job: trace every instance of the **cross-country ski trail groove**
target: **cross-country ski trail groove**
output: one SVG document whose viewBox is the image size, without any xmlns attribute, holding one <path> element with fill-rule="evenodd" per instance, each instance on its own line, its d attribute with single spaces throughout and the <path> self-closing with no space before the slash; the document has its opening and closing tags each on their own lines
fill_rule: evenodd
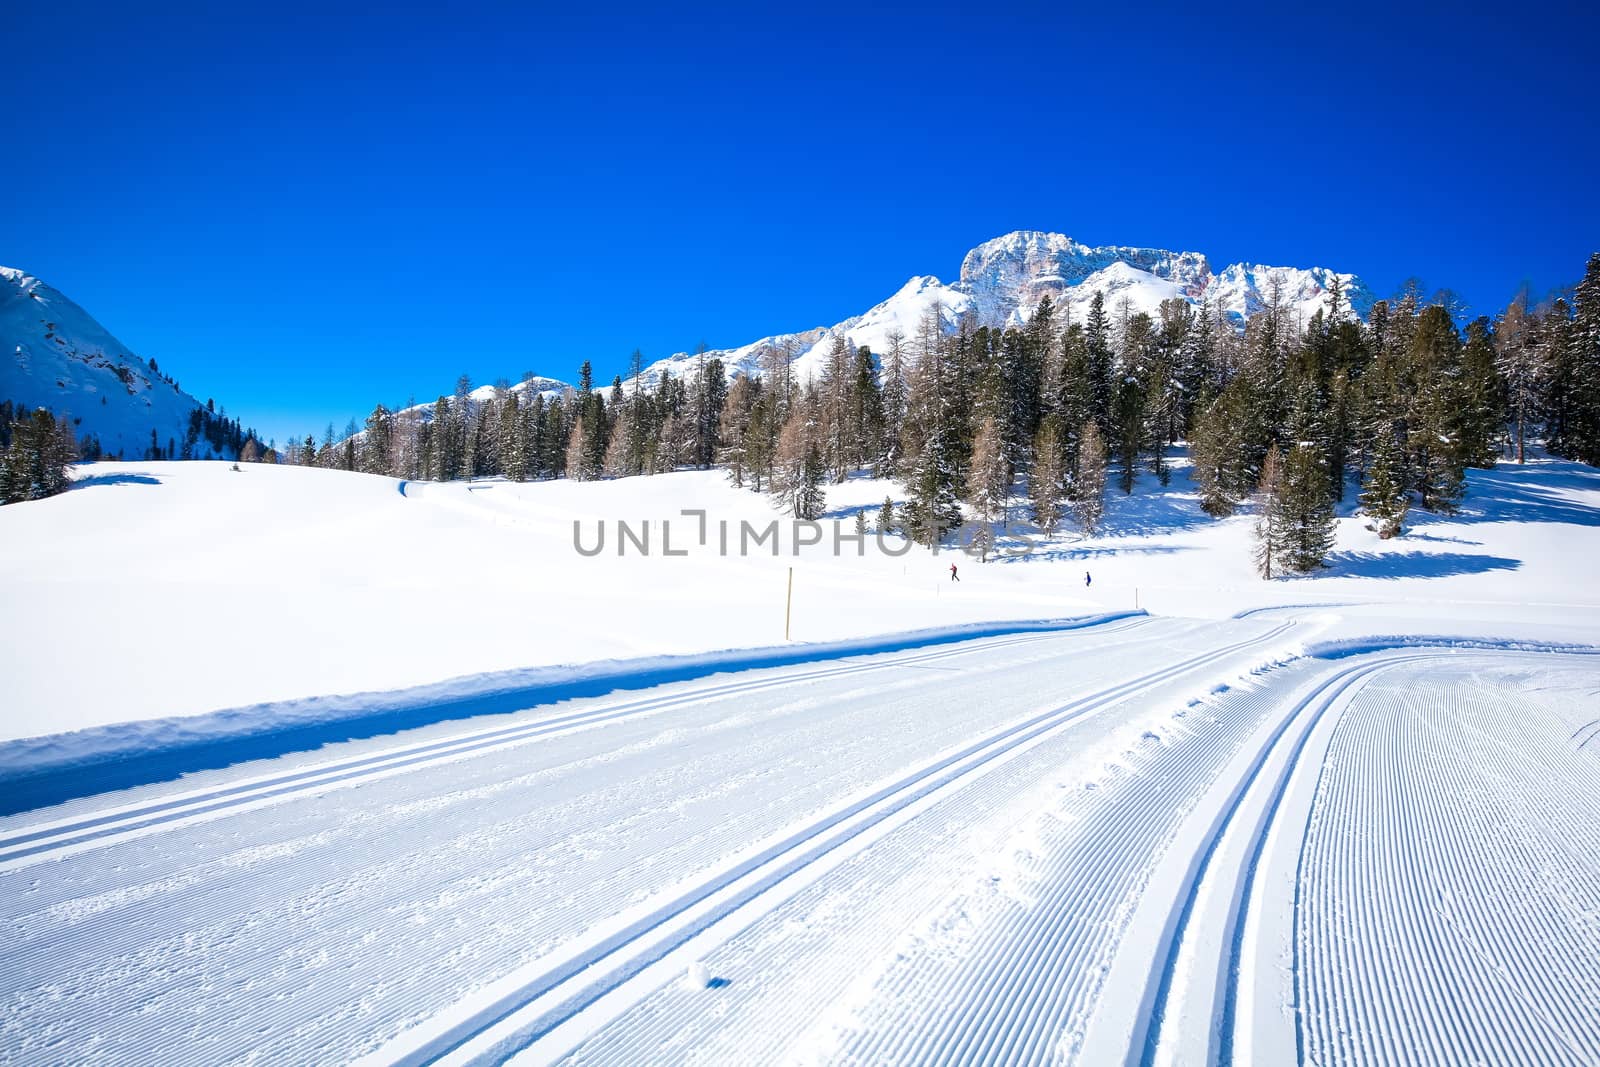
<svg viewBox="0 0 1600 1067">
<path fill-rule="evenodd" d="M 640 1000 L 669 976 L 651 967 L 716 924 L 724 924 L 721 939 L 732 936 L 788 897 L 771 891 L 828 854 L 845 850 L 880 824 L 913 805 L 923 805 L 946 789 L 961 786 L 1013 751 L 1076 720 L 1246 649 L 1265 646 L 1294 626 L 1286 622 L 1266 632 L 1147 673 L 1043 712 L 911 773 L 847 807 L 793 833 L 750 858 L 692 888 L 620 930 L 570 947 L 557 962 L 542 961 L 527 972 L 510 975 L 477 999 L 478 1005 L 443 1012 L 436 1023 L 419 1025 L 373 1055 L 372 1063 L 493 1062 L 544 1037 L 591 1005 L 636 978 L 646 978 L 620 997 L 628 1001 Z"/>
<path fill-rule="evenodd" d="M 599 1006 L 603 1029 L 593 1035 L 571 1055 L 572 1062 L 604 1064 L 787 1061 L 882 1063 L 1048 1062 L 1098 989 L 1101 970 L 1126 922 L 1122 901 L 1137 893 L 1149 856 L 1170 836 L 1188 797 L 1205 785 L 1266 712 L 1247 700 L 1198 705 L 1192 680 L 1141 693 L 1135 699 L 1076 722 L 954 793 L 857 854 L 734 937 L 697 946 L 715 974 L 731 976 L 714 994 L 666 985 L 610 1023 L 621 1007 Z M 517 1064 L 548 1062 L 566 1046 L 539 1042 L 515 1059 Z M 1256 665 L 1247 659 L 1230 664 L 1218 654 L 1211 682 Z M 1010 840 L 1019 835 L 1036 871 L 1009 862 Z M 1072 844 L 1037 844 L 1059 830 Z M 999 858 L 1006 877 L 983 874 Z"/>
<path fill-rule="evenodd" d="M 1293 937 L 1295 1023 L 1303 1058 L 1321 1064 L 1467 1062 L 1572 1065 L 1600 1062 L 1600 763 L 1569 745 L 1565 725 L 1549 708 L 1520 692 L 1515 675 L 1533 654 L 1465 657 L 1421 672 L 1401 665 L 1372 680 L 1352 701 L 1331 740 L 1300 855 Z M 1600 676 L 1600 665 L 1574 658 L 1565 660 Z"/>
<path fill-rule="evenodd" d="M 663 696 L 649 697 L 413 745 L 407 744 L 354 759 L 310 766 L 291 772 L 165 797 L 158 801 L 99 811 L 91 815 L 0 835 L 0 868 L 51 858 L 79 846 L 172 823 L 216 815 L 326 789 L 342 787 L 499 747 L 702 701 L 737 696 L 806 681 L 893 669 L 973 654 L 973 648 L 959 647 L 877 662 L 855 663 L 808 671 L 798 676 L 749 679 L 692 688 Z M 1042 640 L 1038 634 L 989 641 L 984 647 L 992 650 Z M 1100 629 L 1099 633 L 1116 634 L 1143 624 L 1144 619 Z"/>
<path fill-rule="evenodd" d="M 945 753 L 1027 718 L 1041 691 L 1084 695 L 1179 658 L 1204 659 L 1270 627 L 1157 619 L 1125 633 L 1080 631 L 1002 648 L 974 640 L 962 673 L 906 671 L 843 676 L 686 706 L 668 716 L 636 716 L 356 784 L 349 789 L 304 792 L 265 811 L 243 809 L 116 838 L 0 873 L 0 927 L 8 931 L 7 969 L 0 976 L 0 1042 L 31 1059 L 120 1061 L 219 1062 L 250 1054 L 273 1060 L 345 1061 L 373 1049 L 502 976 L 559 953 L 573 938 L 630 910 L 648 910 L 734 861 Z M 1240 655 L 1246 667 L 1271 653 Z"/>
<path fill-rule="evenodd" d="M 1176 890 L 1147 894 L 1133 925 L 1161 931 L 1143 953 L 1125 946 L 1115 965 L 1127 975 L 1152 959 L 1142 998 L 1102 1006 L 1085 1051 L 1085 1062 L 1173 1063 L 1408 1062 L 1593 1062 L 1600 1051 L 1600 1012 L 1581 1008 L 1600 1003 L 1600 893 L 1594 890 L 1593 852 L 1550 851 L 1562 838 L 1548 823 L 1524 845 L 1530 869 L 1560 867 L 1567 929 L 1587 927 L 1587 946 L 1562 946 L 1554 921 L 1508 941 L 1506 930 L 1527 927 L 1525 906 L 1508 921 L 1471 923 L 1448 939 L 1422 921 L 1366 939 L 1349 936 L 1348 912 L 1370 909 L 1379 924 L 1410 901 L 1417 915 L 1440 915 L 1435 903 L 1416 901 L 1431 869 L 1450 872 L 1448 893 L 1480 897 L 1474 863 L 1492 873 L 1500 867 L 1483 849 L 1495 833 L 1451 833 L 1448 816 L 1408 848 L 1386 850 L 1382 859 L 1400 873 L 1375 883 L 1373 870 L 1326 882 L 1307 900 L 1309 826 L 1327 826 L 1326 840 L 1342 851 L 1407 824 L 1419 809 L 1426 767 L 1411 766 L 1429 749 L 1403 737 L 1371 737 L 1410 717 L 1365 699 L 1372 680 L 1426 666 L 1433 673 L 1465 663 L 1547 656 L 1553 653 L 1410 650 L 1344 666 L 1304 687 L 1240 754 L 1197 807 L 1188 848 L 1168 855 L 1153 882 Z M 1481 779 L 1522 785 L 1540 780 L 1526 754 L 1500 743 L 1493 751 L 1523 756 L 1519 774 L 1459 757 L 1420 762 L 1448 772 L 1449 786 L 1434 793 L 1441 814 L 1459 819 L 1470 783 Z M 1361 784 L 1357 798 L 1335 813 L 1319 793 L 1324 778 L 1397 755 L 1403 769 Z M 1350 957 L 1321 977 L 1332 988 L 1327 1009 L 1309 1008 L 1300 960 L 1309 945 Z M 1567 947 L 1566 965 L 1507 967 L 1505 959 L 1529 952 Z M 1515 995 L 1497 997 L 1493 988 L 1464 989 L 1471 956 Z M 1403 957 L 1377 969 L 1362 955 L 1375 945 L 1407 947 Z M 1575 776 L 1593 795 L 1593 767 L 1575 760 Z M 1314 1020 L 1321 1040 L 1307 1047 L 1307 1020 Z M 1404 692 L 1413 703 L 1434 687 L 1424 684 Z M 1459 698 L 1466 709 L 1485 702 L 1470 690 Z M 1549 988 L 1551 972 L 1567 976 L 1565 991 Z M 1496 951 L 1484 952 L 1473 943 L 1478 936 L 1496 941 Z M 1338 736 L 1348 740 L 1342 750 L 1328 751 Z M 1574 1028 L 1586 1035 L 1587 1045 L 1567 1035 Z M 1435 697 L 1430 718 L 1445 714 Z M 1544 1023 L 1537 1036 L 1524 1019 Z M 1506 914 L 1484 904 L 1482 916 Z M 1328 1022 L 1346 1012 L 1342 1027 Z"/>
</svg>

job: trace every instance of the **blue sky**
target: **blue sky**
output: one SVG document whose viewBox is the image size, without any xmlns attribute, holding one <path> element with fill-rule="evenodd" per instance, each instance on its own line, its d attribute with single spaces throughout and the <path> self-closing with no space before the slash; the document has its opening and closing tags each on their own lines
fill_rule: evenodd
<svg viewBox="0 0 1600 1067">
<path fill-rule="evenodd" d="M 1396 5 L 1235 6 L 915 5 L 863 15 L 846 6 L 586 7 L 580 11 L 472 4 L 391 5 L 382 16 L 297 4 L 85 4 L 53 0 L 8 10 L 0 37 L 0 157 L 7 204 L 0 212 L 0 263 L 25 268 L 66 292 L 131 347 L 279 441 L 391 404 L 448 391 L 461 372 L 482 383 L 532 370 L 568 378 L 587 357 L 607 380 L 638 346 L 648 358 L 841 320 L 888 296 L 914 273 L 953 277 L 967 248 L 1015 228 L 1058 230 L 1083 241 L 1203 251 L 1218 265 L 1240 259 L 1356 271 L 1383 295 L 1413 275 L 1492 313 L 1524 282 L 1540 293 L 1576 280 L 1600 239 L 1600 96 L 1590 64 L 1600 19 L 1575 3 L 1489 17 Z"/>
</svg>

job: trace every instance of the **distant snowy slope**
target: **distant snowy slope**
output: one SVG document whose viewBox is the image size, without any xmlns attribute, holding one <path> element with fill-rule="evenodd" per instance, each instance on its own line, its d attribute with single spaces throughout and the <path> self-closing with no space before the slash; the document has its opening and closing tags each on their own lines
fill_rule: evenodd
<svg viewBox="0 0 1600 1067">
<path fill-rule="evenodd" d="M 865 313 L 828 327 L 770 337 L 749 345 L 705 353 L 722 360 L 731 375 L 762 373 L 764 352 L 788 347 L 796 380 L 818 376 L 836 337 L 843 336 L 853 348 L 865 345 L 881 356 L 889 349 L 891 335 L 898 332 L 909 345 L 929 308 L 940 304 L 945 330 L 953 330 L 964 315 L 983 325 L 1006 327 L 1027 323 L 1043 298 L 1049 296 L 1061 315 L 1082 322 L 1096 293 L 1103 293 L 1108 310 L 1117 308 L 1125 298 L 1133 311 L 1155 315 L 1163 301 L 1174 298 L 1211 306 L 1213 314 L 1238 326 L 1270 301 L 1275 288 L 1291 317 L 1302 324 L 1326 304 L 1335 278 L 1344 292 L 1343 314 L 1365 315 L 1375 301 L 1372 293 L 1357 276 L 1320 267 L 1302 268 L 1236 263 L 1215 271 L 1204 254 L 1118 246 L 1090 247 L 1057 232 L 1017 231 L 979 245 L 964 256 L 957 281 L 948 284 L 931 275 L 911 278 L 900 290 Z M 644 377 L 651 384 L 667 373 L 680 377 L 693 371 L 695 354 L 680 353 L 652 363 Z"/>
<path fill-rule="evenodd" d="M 189 428 L 190 414 L 202 404 L 182 391 L 61 292 L 16 268 L 0 267 L 0 398 L 28 408 L 42 406 L 72 416 L 79 440 L 94 436 L 107 454 L 144 459 L 154 438 L 162 449 L 180 450 Z M 199 440 L 198 458 L 212 458 L 207 441 Z"/>
</svg>

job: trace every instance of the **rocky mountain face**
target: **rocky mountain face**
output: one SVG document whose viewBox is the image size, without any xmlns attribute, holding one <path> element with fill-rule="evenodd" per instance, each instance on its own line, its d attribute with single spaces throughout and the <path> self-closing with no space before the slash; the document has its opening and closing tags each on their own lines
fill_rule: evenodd
<svg viewBox="0 0 1600 1067">
<path fill-rule="evenodd" d="M 1117 309 L 1125 299 L 1132 310 L 1155 315 L 1163 301 L 1175 298 L 1210 306 L 1214 315 L 1238 325 L 1267 304 L 1275 287 L 1292 316 L 1303 322 L 1327 303 L 1329 285 L 1337 277 L 1344 293 L 1346 314 L 1365 316 L 1375 298 L 1358 277 L 1324 268 L 1298 268 L 1236 262 L 1217 271 L 1202 253 L 1116 246 L 1090 247 L 1056 232 L 1017 231 L 982 244 L 965 254 L 956 281 L 947 283 L 934 276 L 913 277 L 896 293 L 863 314 L 828 327 L 769 337 L 742 347 L 706 353 L 721 359 L 731 374 L 760 373 L 765 354 L 775 349 L 793 352 L 793 372 L 799 380 L 819 372 L 836 337 L 843 335 L 852 346 L 868 345 L 876 353 L 885 353 L 897 332 L 909 344 L 930 309 L 939 306 L 945 330 L 954 330 L 965 315 L 981 324 L 1001 327 L 1025 324 L 1047 294 L 1060 314 L 1081 322 L 1096 292 L 1103 294 L 1108 309 Z M 645 380 L 654 382 L 663 372 L 681 376 L 693 369 L 694 354 L 679 353 L 650 365 Z"/>
<path fill-rule="evenodd" d="M 21 408 L 46 407 L 59 417 L 69 416 L 81 444 L 96 440 L 105 454 L 131 459 L 147 457 L 154 444 L 165 455 L 180 456 L 203 405 L 150 362 L 138 356 L 80 307 L 54 288 L 16 268 L 0 267 L 0 401 L 9 400 Z M 194 458 L 223 458 L 227 449 L 197 434 L 188 452 Z"/>
</svg>

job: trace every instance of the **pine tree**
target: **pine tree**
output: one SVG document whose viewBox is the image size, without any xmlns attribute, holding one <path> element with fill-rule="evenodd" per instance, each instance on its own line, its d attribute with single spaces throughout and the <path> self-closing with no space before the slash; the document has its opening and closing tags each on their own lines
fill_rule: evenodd
<svg viewBox="0 0 1600 1067">
<path fill-rule="evenodd" d="M 1462 440 L 1460 450 L 1462 460 L 1467 466 L 1487 469 L 1493 467 L 1498 455 L 1504 425 L 1505 391 L 1497 369 L 1493 327 L 1488 317 L 1480 317 L 1468 326 L 1467 342 L 1462 357 Z"/>
<path fill-rule="evenodd" d="M 361 469 L 368 473 L 388 474 L 391 468 L 394 431 L 393 419 L 388 409 L 380 402 L 365 422 L 365 438 Z"/>
<path fill-rule="evenodd" d="M 1248 460 L 1243 421 L 1238 409 L 1241 387 L 1231 385 L 1202 412 L 1192 433 L 1191 449 L 1194 479 L 1199 487 L 1202 510 L 1216 519 L 1231 516 L 1248 493 L 1255 479 Z"/>
<path fill-rule="evenodd" d="M 47 409 L 38 408 L 30 412 L 17 414 L 9 424 L 9 442 L 0 458 L 0 504 L 42 499 L 65 492 L 71 485 L 70 465 L 77 460 L 77 448 L 69 418 L 56 419 Z"/>
<path fill-rule="evenodd" d="M 1420 496 L 1420 507 L 1446 514 L 1454 513 L 1464 489 L 1461 424 L 1463 403 L 1461 384 L 1461 342 L 1447 308 L 1436 304 L 1422 310 L 1411 336 L 1410 378 L 1417 385 L 1410 397 L 1406 422 L 1408 465 Z"/>
<path fill-rule="evenodd" d="M 453 413 L 448 399 L 441 395 L 435 402 L 432 421 L 430 425 L 433 463 L 430 475 L 432 480 L 441 482 L 453 480 L 457 475 L 458 455 L 456 449 L 456 435 L 453 429 Z M 307 450 L 311 448 L 312 440 L 308 435 Z"/>
<path fill-rule="evenodd" d="M 1110 324 L 1106 312 L 1103 292 L 1097 291 L 1092 297 L 1085 327 L 1085 354 L 1092 407 L 1091 416 L 1099 427 L 1106 428 L 1112 425 L 1113 375 L 1113 353 L 1110 341 Z"/>
<path fill-rule="evenodd" d="M 1282 467 L 1282 488 L 1279 498 L 1279 530 L 1282 540 L 1281 564 L 1285 570 L 1297 573 L 1307 573 L 1322 566 L 1334 542 L 1337 527 L 1332 495 L 1328 485 L 1326 457 L 1322 448 L 1310 442 L 1300 442 L 1292 447 Z"/>
<path fill-rule="evenodd" d="M 848 431 L 849 461 L 852 468 L 859 469 L 871 465 L 879 467 L 878 474 L 882 476 L 884 420 L 883 400 L 879 385 L 876 361 L 869 347 L 861 346 L 856 350 L 854 374 L 848 413 Z"/>
<path fill-rule="evenodd" d="M 1529 316 L 1525 294 L 1518 294 L 1503 312 L 1495 331 L 1497 368 L 1506 390 L 1506 397 L 1515 445 L 1516 462 L 1523 464 L 1526 457 L 1526 440 L 1530 427 L 1538 417 L 1539 399 L 1542 384 L 1534 344 L 1534 323 Z"/>
<path fill-rule="evenodd" d="M 1256 496 L 1258 509 L 1254 530 L 1253 558 L 1257 574 L 1264 579 L 1272 579 L 1275 570 L 1283 570 L 1281 558 L 1283 535 L 1281 527 L 1281 507 L 1282 481 L 1280 456 L 1276 444 L 1270 448 L 1264 461 Z"/>
<path fill-rule="evenodd" d="M 1573 332 L 1569 306 L 1564 299 L 1558 298 L 1539 309 L 1534 335 L 1541 382 L 1542 417 L 1546 446 L 1552 454 L 1573 459 L 1573 438 L 1578 422 L 1575 402 L 1580 388 L 1572 358 L 1571 336 Z"/>
<path fill-rule="evenodd" d="M 745 462 L 752 481 L 752 488 L 758 492 L 763 491 L 763 480 L 770 481 L 777 448 L 777 396 L 775 391 L 763 387 L 761 394 L 752 407 L 749 424 L 744 439 Z"/>
<path fill-rule="evenodd" d="M 918 542 L 932 547 L 942 539 L 943 535 L 961 525 L 962 517 L 956 489 L 959 479 L 956 443 L 953 430 L 947 427 L 938 427 L 915 458 L 906 483 L 908 499 L 904 509 L 907 532 Z"/>
<path fill-rule="evenodd" d="M 889 534 L 894 531 L 896 516 L 894 503 L 891 497 L 886 496 L 880 508 L 877 523 L 877 529 L 880 534 Z"/>
<path fill-rule="evenodd" d="M 698 370 L 693 384 L 693 463 L 702 469 L 709 468 L 720 444 L 718 431 L 721 412 L 725 403 L 728 389 L 724 365 L 719 358 L 705 358 L 705 345 L 701 343 Z"/>
<path fill-rule="evenodd" d="M 1104 500 L 1106 477 L 1106 455 L 1104 442 L 1093 419 L 1086 421 L 1080 432 L 1080 444 L 1071 498 L 1072 511 L 1085 537 L 1093 537 L 1100 527 L 1104 514 Z"/>
<path fill-rule="evenodd" d="M 850 349 L 844 334 L 835 334 L 819 385 L 821 450 L 834 482 L 844 482 L 849 466 L 849 430 L 848 419 L 849 395 L 852 383 Z"/>
<path fill-rule="evenodd" d="M 899 330 L 892 330 L 888 336 L 888 352 L 885 362 L 882 395 L 883 419 L 881 457 L 877 468 L 880 477 L 894 477 L 898 475 L 901 458 L 901 435 L 906 412 L 908 386 L 906 377 L 904 355 L 904 336 Z"/>
<path fill-rule="evenodd" d="M 1403 457 L 1394 427 L 1380 427 L 1373 443 L 1370 461 L 1359 499 L 1364 512 L 1381 539 L 1388 539 L 1403 534 L 1404 523 L 1409 507 L 1409 497 L 1403 479 Z"/>
<path fill-rule="evenodd" d="M 1061 355 L 1053 406 L 1059 417 L 1062 437 L 1062 469 L 1069 472 L 1076 469 L 1081 441 L 1082 427 L 1097 417 L 1087 335 L 1082 326 L 1074 324 L 1065 330 L 1061 343 Z"/>
<path fill-rule="evenodd" d="M 803 478 L 796 500 L 794 510 L 795 517 L 804 520 L 815 520 L 822 516 L 825 504 L 825 497 L 821 484 L 827 472 L 819 446 L 814 440 L 807 449 L 803 470 Z"/>
<path fill-rule="evenodd" d="M 1589 258 L 1583 280 L 1577 287 L 1575 295 L 1575 316 L 1569 337 L 1570 353 L 1576 387 L 1573 400 L 1574 424 L 1570 437 L 1572 456 L 1588 465 L 1600 465 L 1600 251 Z"/>
</svg>

